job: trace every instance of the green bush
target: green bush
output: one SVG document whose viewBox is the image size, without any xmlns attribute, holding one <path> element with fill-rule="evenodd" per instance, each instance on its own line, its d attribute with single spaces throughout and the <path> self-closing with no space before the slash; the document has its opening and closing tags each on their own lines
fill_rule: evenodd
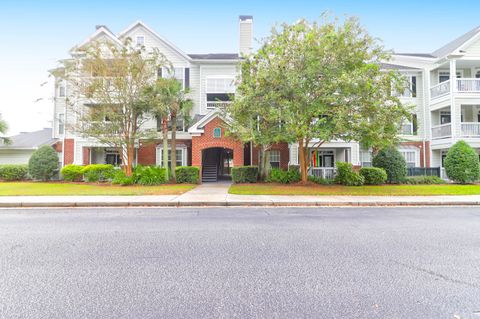
<svg viewBox="0 0 480 319">
<path fill-rule="evenodd" d="M 72 182 L 77 181 L 81 181 L 83 177 L 83 172 L 84 166 L 72 164 L 71 164 L 64 166 L 61 170 L 61 174 L 64 180 Z"/>
<path fill-rule="evenodd" d="M 359 172 L 364 178 L 364 183 L 367 185 L 380 185 L 385 183 L 387 179 L 387 175 L 386 171 L 382 168 L 372 167 L 362 167 Z"/>
<path fill-rule="evenodd" d="M 114 176 L 116 170 L 114 166 L 110 164 L 91 164 L 84 167 L 82 171 L 84 178 L 86 182 L 102 182 L 111 180 Z"/>
<path fill-rule="evenodd" d="M 160 167 L 156 166 L 138 166 L 134 169 L 133 176 L 134 182 L 143 185 L 158 185 L 163 184 L 167 182 L 166 177 L 166 173 L 165 168 Z"/>
<path fill-rule="evenodd" d="M 457 141 L 449 150 L 445 159 L 444 164 L 446 173 L 449 179 L 455 182 L 465 184 L 474 182 L 478 180 L 480 176 L 480 171 L 479 156 L 473 148 L 463 141 Z"/>
<path fill-rule="evenodd" d="M 389 147 L 379 151 L 372 159 L 372 165 L 378 168 L 382 168 L 386 171 L 388 183 L 399 183 L 406 177 L 407 171 L 407 165 L 405 160 L 401 153 L 397 149 L 393 147 Z"/>
<path fill-rule="evenodd" d="M 234 167 L 231 169 L 232 175 L 232 181 L 235 183 L 256 183 L 258 179 L 258 167 L 256 166 L 242 166 L 238 167 Z"/>
<path fill-rule="evenodd" d="M 31 177 L 36 180 L 49 181 L 58 171 L 58 164 L 59 160 L 58 156 L 56 152 L 51 146 L 45 145 L 36 150 L 32 155 L 29 160 L 28 169 Z"/>
<path fill-rule="evenodd" d="M 360 186 L 364 184 L 364 177 L 358 173 L 357 173 L 353 171 L 353 167 L 351 163 L 341 162 L 336 162 L 337 170 L 335 178 L 335 182 L 343 185 L 350 186 Z"/>
<path fill-rule="evenodd" d="M 28 166 L 24 164 L 6 164 L 4 165 L 0 165 L 0 180 L 9 181 L 16 181 L 23 180 L 27 179 L 28 171 Z"/>
<path fill-rule="evenodd" d="M 287 171 L 277 168 L 273 168 L 272 170 L 271 168 L 269 175 L 267 179 L 267 182 L 274 182 L 278 183 L 287 184 L 299 182 L 301 178 L 300 174 L 298 170 L 293 168 Z"/>
<path fill-rule="evenodd" d="M 334 183 L 334 180 L 332 179 L 328 179 L 316 176 L 308 176 L 308 180 L 311 182 L 321 185 L 330 185 Z"/>
<path fill-rule="evenodd" d="M 179 166 L 181 167 L 176 167 L 175 171 L 176 175 L 176 179 L 177 183 L 184 183 L 197 184 L 199 181 L 199 169 L 198 167 L 190 166 Z"/>
<path fill-rule="evenodd" d="M 112 184 L 116 184 L 120 185 L 125 186 L 131 185 L 135 183 L 135 179 L 134 176 L 127 176 L 124 172 L 123 170 L 117 170 L 114 174 L 114 175 L 112 179 Z"/>
<path fill-rule="evenodd" d="M 408 177 L 404 179 L 405 180 L 401 183 L 414 185 L 429 184 L 427 185 L 436 184 L 443 184 L 447 183 L 444 180 L 437 176 L 411 176 L 413 177 Z"/>
</svg>

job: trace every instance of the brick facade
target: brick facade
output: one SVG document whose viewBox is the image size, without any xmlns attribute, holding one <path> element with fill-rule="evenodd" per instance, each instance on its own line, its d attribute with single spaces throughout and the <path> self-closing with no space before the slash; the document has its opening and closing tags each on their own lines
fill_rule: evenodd
<svg viewBox="0 0 480 319">
<path fill-rule="evenodd" d="M 137 151 L 137 163 L 140 165 L 156 165 L 156 151 L 157 147 L 162 147 L 162 140 L 156 140 L 154 141 L 141 141 L 139 147 Z M 191 140 L 181 140 L 176 140 L 177 148 L 187 146 L 187 165 L 191 165 Z"/>
<path fill-rule="evenodd" d="M 279 143 L 271 146 L 270 150 L 276 150 L 280 151 L 280 168 L 287 170 L 290 159 L 289 158 L 289 147 L 287 143 Z M 254 146 L 252 152 L 252 165 L 258 165 L 258 147 Z"/>
<path fill-rule="evenodd" d="M 420 157 L 420 167 L 430 167 L 430 142 L 428 141 L 425 142 L 425 151 L 424 153 L 423 146 L 423 142 L 421 141 L 409 141 L 407 142 L 402 142 L 401 141 L 400 146 L 413 146 L 419 149 Z M 425 156 L 426 154 L 425 159 L 424 158 L 424 154 Z M 425 162 L 426 166 L 424 164 Z"/>
<path fill-rule="evenodd" d="M 74 139 L 64 139 L 64 165 L 72 164 L 74 160 Z"/>
<path fill-rule="evenodd" d="M 204 128 L 204 133 L 200 136 L 192 136 L 192 166 L 202 167 L 202 151 L 209 148 L 213 148 L 217 147 L 226 148 L 233 150 L 233 166 L 240 166 L 244 165 L 244 155 L 243 153 L 244 147 L 243 143 L 234 139 L 229 137 L 225 137 L 224 132 L 225 134 L 224 124 L 223 120 L 218 117 L 216 117 L 206 124 Z M 217 138 L 214 137 L 214 128 L 221 128 L 221 137 Z"/>
<path fill-rule="evenodd" d="M 87 147 L 83 147 L 82 150 L 82 161 L 83 165 L 88 165 L 90 164 L 90 160 L 91 148 Z"/>
</svg>

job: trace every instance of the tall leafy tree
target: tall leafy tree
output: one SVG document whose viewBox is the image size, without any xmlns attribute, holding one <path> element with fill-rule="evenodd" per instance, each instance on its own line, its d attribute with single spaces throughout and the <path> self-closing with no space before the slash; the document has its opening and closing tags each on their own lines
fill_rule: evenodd
<svg viewBox="0 0 480 319">
<path fill-rule="evenodd" d="M 241 65 L 241 72 L 238 85 L 233 103 L 227 105 L 225 109 L 225 118 L 228 118 L 227 125 L 227 133 L 244 142 L 252 142 L 254 146 L 258 149 L 258 161 L 260 178 L 265 179 L 267 174 L 268 160 L 268 154 L 267 152 L 274 143 L 286 141 L 283 130 L 282 115 L 282 105 L 277 103 L 278 98 L 276 90 L 271 90 L 269 85 L 265 85 L 265 81 L 268 80 L 269 72 L 269 68 L 265 66 L 268 60 L 260 58 L 260 53 L 255 56 L 247 57 Z"/>
<path fill-rule="evenodd" d="M 121 156 L 123 169 L 127 175 L 131 175 L 136 145 L 140 139 L 151 137 L 152 132 L 140 129 L 143 124 L 149 119 L 151 106 L 143 102 L 143 90 L 157 79 L 157 70 L 161 67 L 169 64 L 166 58 L 156 50 L 148 51 L 142 46 L 133 46 L 130 39 L 126 39 L 124 43 L 120 44 L 107 42 L 96 42 L 76 52 L 82 57 L 74 60 L 65 61 L 65 77 L 73 93 L 69 95 L 68 101 L 77 119 L 73 129 L 86 136 L 95 138 L 99 143 L 110 145 L 118 149 Z"/>
<path fill-rule="evenodd" d="M 8 130 L 8 127 L 7 122 L 0 118 L 0 133 L 1 135 L 5 135 L 6 134 Z M 8 137 L 2 136 L 0 136 L 0 141 L 5 144 L 9 144 L 11 141 Z"/>
<path fill-rule="evenodd" d="M 306 183 L 310 159 L 309 154 L 309 147 L 318 147 L 327 142 L 335 140 L 356 141 L 367 147 L 383 146 L 396 141 L 402 119 L 408 116 L 408 111 L 391 91 L 403 91 L 406 83 L 399 74 L 393 71 L 385 72 L 380 69 L 381 62 L 389 60 L 389 55 L 378 42 L 367 33 L 354 18 L 349 18 L 342 24 L 324 17 L 321 23 L 301 20 L 292 25 L 284 24 L 279 30 L 273 29 L 271 34 L 265 41 L 258 52 L 243 63 L 255 66 L 253 78 L 241 78 L 242 83 L 253 82 L 260 94 L 259 98 L 253 90 L 246 93 L 250 105 L 260 99 L 260 105 L 279 108 L 278 119 L 273 116 L 271 123 L 281 123 L 281 132 L 283 139 L 291 143 L 299 143 L 299 158 L 302 181 Z M 269 141 L 275 141 L 276 135 Z"/>
</svg>

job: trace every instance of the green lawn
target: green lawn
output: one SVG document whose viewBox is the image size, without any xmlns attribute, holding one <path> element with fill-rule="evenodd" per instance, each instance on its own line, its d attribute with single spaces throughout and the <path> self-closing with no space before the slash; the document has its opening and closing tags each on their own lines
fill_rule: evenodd
<svg viewBox="0 0 480 319">
<path fill-rule="evenodd" d="M 480 195 L 480 185 L 458 185 L 452 184 L 430 185 L 392 185 L 370 186 L 358 186 L 324 185 L 308 184 L 310 185 L 291 185 L 275 184 L 260 183 L 256 184 L 235 184 L 230 187 L 229 194 L 250 195 L 333 195 L 382 196 L 410 196 L 433 195 Z"/>
<path fill-rule="evenodd" d="M 40 182 L 0 182 L 0 196 L 19 196 L 24 195 L 28 196 L 33 195 L 45 196 L 66 195 L 172 195 L 181 194 L 192 189 L 197 185 L 181 184 L 171 184 L 155 186 L 141 186 L 137 185 L 129 186 L 122 186 L 106 184 L 67 183 L 51 182 L 46 183 Z"/>
</svg>

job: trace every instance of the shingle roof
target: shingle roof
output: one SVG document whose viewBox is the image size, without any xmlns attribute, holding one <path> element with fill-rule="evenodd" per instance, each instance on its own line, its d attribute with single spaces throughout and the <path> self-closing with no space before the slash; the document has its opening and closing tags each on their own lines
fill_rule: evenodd
<svg viewBox="0 0 480 319">
<path fill-rule="evenodd" d="M 461 46 L 476 34 L 480 31 L 480 26 L 478 26 L 473 29 L 452 41 L 440 48 L 433 52 L 432 55 L 439 58 L 443 57 L 447 55 L 455 50 Z"/>
<path fill-rule="evenodd" d="M 197 59 L 216 60 L 232 60 L 239 59 L 239 55 L 236 53 L 211 53 L 207 54 L 188 54 L 189 57 L 193 59 Z"/>
<path fill-rule="evenodd" d="M 394 53 L 395 55 L 410 56 L 419 57 L 434 58 L 435 56 L 431 55 L 433 54 L 425 53 Z"/>
<path fill-rule="evenodd" d="M 38 131 L 21 133 L 17 135 L 10 137 L 11 144 L 7 145 L 0 145 L 0 149 L 35 149 L 41 146 L 46 145 L 51 145 L 55 143 L 57 139 L 52 138 L 52 128 L 45 128 Z"/>
<path fill-rule="evenodd" d="M 386 63 L 381 63 L 380 65 L 381 69 L 392 70 L 419 70 L 418 68 L 410 67 L 396 64 Z"/>
</svg>

